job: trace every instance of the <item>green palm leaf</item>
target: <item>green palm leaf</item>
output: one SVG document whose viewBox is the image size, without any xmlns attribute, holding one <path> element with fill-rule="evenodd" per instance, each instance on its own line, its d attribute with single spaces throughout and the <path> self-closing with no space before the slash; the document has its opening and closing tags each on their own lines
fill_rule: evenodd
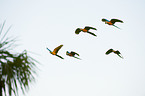
<svg viewBox="0 0 145 96">
<path fill-rule="evenodd" d="M 30 83 L 35 80 L 34 75 L 35 74 L 36 74 L 35 70 L 36 68 L 35 63 L 39 63 L 36 60 L 29 56 L 26 50 L 25 50 L 21 53 L 15 54 L 10 51 L 9 48 L 11 48 L 15 41 L 15 39 L 11 39 L 7 38 L 5 39 L 6 36 L 10 28 L 6 31 L 4 35 L 2 35 L 2 32 L 5 24 L 5 20 L 4 22 L 0 28 L 0 96 L 2 96 L 4 91 L 5 95 L 6 96 L 6 93 L 10 94 L 8 95 L 11 96 L 13 93 L 16 96 L 18 95 L 18 91 L 19 89 L 18 87 L 19 85 L 23 93 L 25 93 L 25 90 L 29 88 Z"/>
</svg>

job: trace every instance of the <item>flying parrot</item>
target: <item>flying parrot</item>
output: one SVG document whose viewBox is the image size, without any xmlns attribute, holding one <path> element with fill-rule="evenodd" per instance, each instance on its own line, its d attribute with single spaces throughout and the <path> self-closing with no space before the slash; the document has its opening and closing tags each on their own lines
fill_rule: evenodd
<svg viewBox="0 0 145 96">
<path fill-rule="evenodd" d="M 106 19 L 103 18 L 102 21 L 106 23 L 105 24 L 111 25 L 115 27 L 120 29 L 120 28 L 114 25 L 117 21 L 118 22 L 123 23 L 123 21 L 118 19 L 111 19 L 110 21 Z"/>
<path fill-rule="evenodd" d="M 113 52 L 114 53 L 118 55 L 119 57 L 123 59 L 123 57 L 122 57 L 120 52 L 118 50 L 116 51 L 112 49 L 109 49 L 105 54 L 107 55 Z"/>
<path fill-rule="evenodd" d="M 79 59 L 81 58 L 75 57 L 75 55 L 78 55 L 79 57 L 79 54 L 75 52 L 71 51 L 72 52 L 67 51 L 66 54 L 67 55 L 71 57 L 73 57 Z"/>
<path fill-rule="evenodd" d="M 61 45 L 57 47 L 52 51 L 51 50 L 47 48 L 47 51 L 48 49 L 51 54 L 56 56 L 62 59 L 65 59 L 57 54 L 60 49 L 63 45 Z"/>
<path fill-rule="evenodd" d="M 89 31 L 91 29 L 96 30 L 98 29 L 91 27 L 87 26 L 86 25 L 84 29 L 81 28 L 77 28 L 75 31 L 76 34 L 79 34 L 81 31 L 85 33 L 88 33 L 94 36 L 98 36 L 93 33 Z"/>
</svg>

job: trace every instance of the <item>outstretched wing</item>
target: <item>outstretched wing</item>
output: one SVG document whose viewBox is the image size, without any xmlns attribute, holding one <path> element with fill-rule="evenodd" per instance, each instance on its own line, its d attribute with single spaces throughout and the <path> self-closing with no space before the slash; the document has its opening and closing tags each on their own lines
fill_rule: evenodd
<svg viewBox="0 0 145 96">
<path fill-rule="evenodd" d="M 118 50 L 114 52 L 117 54 L 121 54 Z"/>
<path fill-rule="evenodd" d="M 52 51 L 57 54 L 60 49 L 63 45 L 61 45 L 57 47 Z"/>
<path fill-rule="evenodd" d="M 81 31 L 80 27 L 79 29 L 78 27 L 75 32 L 77 34 L 79 34 Z"/>
<path fill-rule="evenodd" d="M 56 56 L 62 59 L 64 59 L 64 58 L 56 54 Z"/>
<path fill-rule="evenodd" d="M 73 57 L 75 54 L 79 56 L 79 54 L 75 52 L 71 51 L 70 54 L 72 54 Z"/>
<path fill-rule="evenodd" d="M 98 30 L 96 28 L 87 26 L 83 29 L 90 30 L 88 29 Z"/>
<path fill-rule="evenodd" d="M 113 25 L 115 22 L 119 22 L 123 23 L 123 21 L 118 19 L 112 19 L 110 21 Z"/>
<path fill-rule="evenodd" d="M 122 54 L 117 50 L 115 53 L 121 58 L 122 58 L 124 57 L 120 55 Z"/>
<path fill-rule="evenodd" d="M 91 32 L 86 32 L 94 36 L 98 36 L 96 35 L 95 34 Z"/>
<path fill-rule="evenodd" d="M 77 59 L 78 59 L 82 60 L 79 58 L 74 56 L 75 54 L 79 56 L 79 54 L 75 52 L 71 51 L 70 53 L 72 56 L 73 57 Z"/>
<path fill-rule="evenodd" d="M 109 49 L 105 54 L 107 55 L 111 53 L 112 51 L 113 53 L 113 49 Z"/>
</svg>

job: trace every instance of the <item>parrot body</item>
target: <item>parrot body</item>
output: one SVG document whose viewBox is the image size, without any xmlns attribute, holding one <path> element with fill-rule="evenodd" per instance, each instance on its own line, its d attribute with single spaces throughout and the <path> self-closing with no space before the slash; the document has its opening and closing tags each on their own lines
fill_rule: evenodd
<svg viewBox="0 0 145 96">
<path fill-rule="evenodd" d="M 72 51 L 70 52 L 67 51 L 66 54 L 67 55 L 71 57 L 73 57 L 79 59 L 81 58 L 75 57 L 75 55 L 78 55 L 79 57 L 79 54 L 75 52 Z"/>
<path fill-rule="evenodd" d="M 56 56 L 62 59 L 65 59 L 57 54 L 60 49 L 63 45 L 61 45 L 57 47 L 52 51 L 51 50 L 47 48 L 47 51 L 48 49 L 51 54 Z"/>
</svg>

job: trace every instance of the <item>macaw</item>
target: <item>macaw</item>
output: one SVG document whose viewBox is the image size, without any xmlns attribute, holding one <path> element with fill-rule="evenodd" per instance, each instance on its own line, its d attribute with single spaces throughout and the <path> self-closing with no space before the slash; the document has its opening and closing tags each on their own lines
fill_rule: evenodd
<svg viewBox="0 0 145 96">
<path fill-rule="evenodd" d="M 58 55 L 57 54 L 60 49 L 63 45 L 61 45 L 57 47 L 52 51 L 51 50 L 47 48 L 47 51 L 48 49 L 51 54 L 56 56 L 62 59 L 64 59 L 64 58 Z"/>
<path fill-rule="evenodd" d="M 66 54 L 67 55 L 71 57 L 73 57 L 79 59 L 81 58 L 75 57 L 75 55 L 78 55 L 79 57 L 79 54 L 75 52 L 72 51 L 70 52 L 67 51 Z"/>
<path fill-rule="evenodd" d="M 120 28 L 114 25 L 117 21 L 118 22 L 123 23 L 123 21 L 118 19 L 111 19 L 110 21 L 106 19 L 103 18 L 102 21 L 106 23 L 105 24 L 111 25 L 119 29 L 120 29 Z"/>
<path fill-rule="evenodd" d="M 111 53 L 112 52 L 113 52 L 119 56 L 119 57 L 123 59 L 123 57 L 122 57 L 120 52 L 118 50 L 116 51 L 112 49 L 109 49 L 105 54 L 107 55 Z"/>
<path fill-rule="evenodd" d="M 79 34 L 81 31 L 85 33 L 88 33 L 94 36 L 98 36 L 93 33 L 88 31 L 91 29 L 96 30 L 98 29 L 91 27 L 87 26 L 83 29 L 81 28 L 77 28 L 75 32 L 77 34 Z"/>
</svg>

